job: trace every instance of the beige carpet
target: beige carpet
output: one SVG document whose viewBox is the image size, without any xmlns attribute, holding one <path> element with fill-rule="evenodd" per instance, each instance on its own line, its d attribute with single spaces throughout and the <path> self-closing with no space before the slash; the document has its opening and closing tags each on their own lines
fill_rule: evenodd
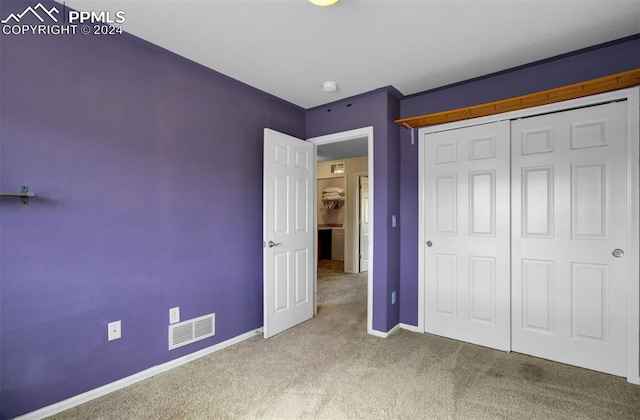
<svg viewBox="0 0 640 420">
<path fill-rule="evenodd" d="M 63 413 L 56 417 L 62 419 L 189 419 L 244 418 L 289 419 L 301 418 L 334 419 L 380 419 L 384 418 L 429 419 L 640 419 L 640 386 L 628 384 L 625 379 L 517 354 L 509 354 L 430 335 L 400 331 L 383 340 L 366 334 L 366 275 L 348 275 L 332 269 L 319 276 L 319 314 L 311 320 L 268 340 L 257 337 Z"/>
</svg>

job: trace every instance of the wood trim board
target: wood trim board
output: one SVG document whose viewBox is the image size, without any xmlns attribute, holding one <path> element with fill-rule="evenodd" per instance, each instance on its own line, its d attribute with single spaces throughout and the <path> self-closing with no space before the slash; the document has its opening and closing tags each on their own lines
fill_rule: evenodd
<svg viewBox="0 0 640 420">
<path fill-rule="evenodd" d="M 640 85 L 640 67 L 636 69 L 561 87 L 502 100 L 461 108 L 395 120 L 395 123 L 403 127 L 416 128 L 465 120 L 513 111 L 592 95 Z"/>
</svg>

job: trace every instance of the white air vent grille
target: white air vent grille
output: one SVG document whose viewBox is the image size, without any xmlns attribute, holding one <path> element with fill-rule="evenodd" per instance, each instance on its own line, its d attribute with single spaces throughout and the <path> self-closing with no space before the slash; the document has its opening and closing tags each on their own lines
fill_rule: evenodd
<svg viewBox="0 0 640 420">
<path fill-rule="evenodd" d="M 169 350 L 171 350 L 215 335 L 215 314 L 210 314 L 201 317 L 174 324 L 169 326 Z"/>
<path fill-rule="evenodd" d="M 194 337 L 211 336 L 213 332 L 213 324 L 211 319 L 203 319 L 205 320 L 194 321 L 193 327 L 194 331 Z"/>
</svg>

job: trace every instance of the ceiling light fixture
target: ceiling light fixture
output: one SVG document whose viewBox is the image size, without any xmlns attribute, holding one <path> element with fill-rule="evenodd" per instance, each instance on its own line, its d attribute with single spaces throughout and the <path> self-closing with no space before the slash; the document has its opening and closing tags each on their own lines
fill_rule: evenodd
<svg viewBox="0 0 640 420">
<path fill-rule="evenodd" d="M 311 3 L 317 6 L 330 6 L 338 2 L 338 0 L 309 0 Z"/>
<path fill-rule="evenodd" d="M 335 92 L 338 90 L 338 86 L 336 82 L 332 81 L 326 81 L 322 83 L 322 87 L 323 91 L 333 93 L 331 92 Z"/>
</svg>

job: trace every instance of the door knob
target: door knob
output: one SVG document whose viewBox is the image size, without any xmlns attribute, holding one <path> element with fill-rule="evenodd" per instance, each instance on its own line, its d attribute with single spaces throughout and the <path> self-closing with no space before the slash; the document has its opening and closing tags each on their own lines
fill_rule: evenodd
<svg viewBox="0 0 640 420">
<path fill-rule="evenodd" d="M 617 258 L 624 256 L 624 251 L 621 249 L 614 249 L 612 253 L 613 256 Z"/>
<path fill-rule="evenodd" d="M 426 243 L 427 247 L 432 247 L 432 245 L 433 245 L 431 241 L 427 241 Z"/>
<path fill-rule="evenodd" d="M 270 240 L 267 245 L 270 248 L 281 245 L 281 243 L 276 243 Z"/>
</svg>

